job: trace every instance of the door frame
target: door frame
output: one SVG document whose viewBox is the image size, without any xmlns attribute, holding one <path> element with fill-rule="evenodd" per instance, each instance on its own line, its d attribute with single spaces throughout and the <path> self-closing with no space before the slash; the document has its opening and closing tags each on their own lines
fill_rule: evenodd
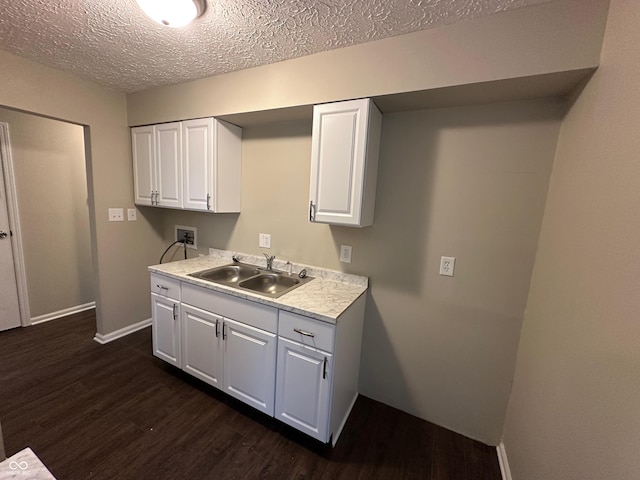
<svg viewBox="0 0 640 480">
<path fill-rule="evenodd" d="M 21 326 L 24 327 L 31 325 L 30 312 L 29 306 L 23 245 L 21 234 L 15 177 L 11 152 L 11 148 L 8 123 L 0 122 L 0 154 L 1 166 L 4 176 L 5 191 L 7 199 L 7 206 L 10 230 L 12 234 L 10 237 L 13 251 L 13 261 L 16 280 Z"/>
</svg>

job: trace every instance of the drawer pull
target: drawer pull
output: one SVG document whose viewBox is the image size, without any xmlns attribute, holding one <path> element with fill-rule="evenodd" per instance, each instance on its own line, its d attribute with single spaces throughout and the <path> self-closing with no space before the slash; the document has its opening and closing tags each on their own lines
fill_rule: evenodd
<svg viewBox="0 0 640 480">
<path fill-rule="evenodd" d="M 157 288 L 158 288 L 162 290 L 168 290 L 168 287 L 166 287 L 160 284 L 157 284 Z"/>
<path fill-rule="evenodd" d="M 305 331 L 298 328 L 294 328 L 293 330 L 297 333 L 298 333 L 305 336 L 312 337 L 312 338 L 316 336 L 315 335 L 314 333 Z"/>
</svg>

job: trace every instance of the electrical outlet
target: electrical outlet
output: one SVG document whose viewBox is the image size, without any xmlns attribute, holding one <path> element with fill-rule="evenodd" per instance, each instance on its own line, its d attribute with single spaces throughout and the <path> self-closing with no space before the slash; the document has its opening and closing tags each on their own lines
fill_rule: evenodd
<svg viewBox="0 0 640 480">
<path fill-rule="evenodd" d="M 440 275 L 454 277 L 455 261 L 455 257 L 446 257 L 442 256 L 440 264 Z"/>
<path fill-rule="evenodd" d="M 108 210 L 109 220 L 110 222 L 117 221 L 124 221 L 124 213 L 122 208 L 109 208 Z"/>
<path fill-rule="evenodd" d="M 194 227 L 175 225 L 175 241 L 182 241 L 186 235 L 187 240 L 186 244 L 187 248 L 197 249 L 197 229 Z"/>
<path fill-rule="evenodd" d="M 259 247 L 264 248 L 271 248 L 271 236 L 270 234 L 260 233 L 259 236 Z"/>
<path fill-rule="evenodd" d="M 352 246 L 348 245 L 341 245 L 340 252 L 340 261 L 344 263 L 351 263 L 352 251 Z"/>
</svg>

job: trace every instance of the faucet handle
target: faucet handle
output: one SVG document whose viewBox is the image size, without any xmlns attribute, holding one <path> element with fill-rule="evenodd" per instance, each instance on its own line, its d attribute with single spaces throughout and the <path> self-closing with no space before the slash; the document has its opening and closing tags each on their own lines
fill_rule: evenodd
<svg viewBox="0 0 640 480">
<path fill-rule="evenodd" d="M 275 259 L 275 255 L 273 256 L 268 255 L 267 253 L 263 253 L 264 257 L 265 256 L 267 260 L 271 261 Z"/>
</svg>

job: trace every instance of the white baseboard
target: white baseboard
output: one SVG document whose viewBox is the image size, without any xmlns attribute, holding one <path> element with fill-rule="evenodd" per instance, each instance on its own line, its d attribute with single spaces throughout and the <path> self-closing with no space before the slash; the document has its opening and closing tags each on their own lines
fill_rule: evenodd
<svg viewBox="0 0 640 480">
<path fill-rule="evenodd" d="M 94 336 L 94 340 L 98 343 L 103 344 L 103 345 L 123 337 L 147 327 L 152 325 L 152 318 L 147 319 L 120 329 L 110 333 L 104 335 L 99 333 Z"/>
<path fill-rule="evenodd" d="M 496 447 L 498 459 L 500 467 L 503 480 L 512 480 L 512 478 L 508 461 L 505 447 L 503 442 L 501 441 L 497 447 Z"/>
<path fill-rule="evenodd" d="M 94 309 L 96 305 L 95 301 L 84 304 L 67 308 L 59 311 L 53 312 L 35 317 L 32 317 L 30 321 L 31 325 L 42 323 L 56 319 L 73 314 L 82 312 L 87 310 Z"/>
</svg>

